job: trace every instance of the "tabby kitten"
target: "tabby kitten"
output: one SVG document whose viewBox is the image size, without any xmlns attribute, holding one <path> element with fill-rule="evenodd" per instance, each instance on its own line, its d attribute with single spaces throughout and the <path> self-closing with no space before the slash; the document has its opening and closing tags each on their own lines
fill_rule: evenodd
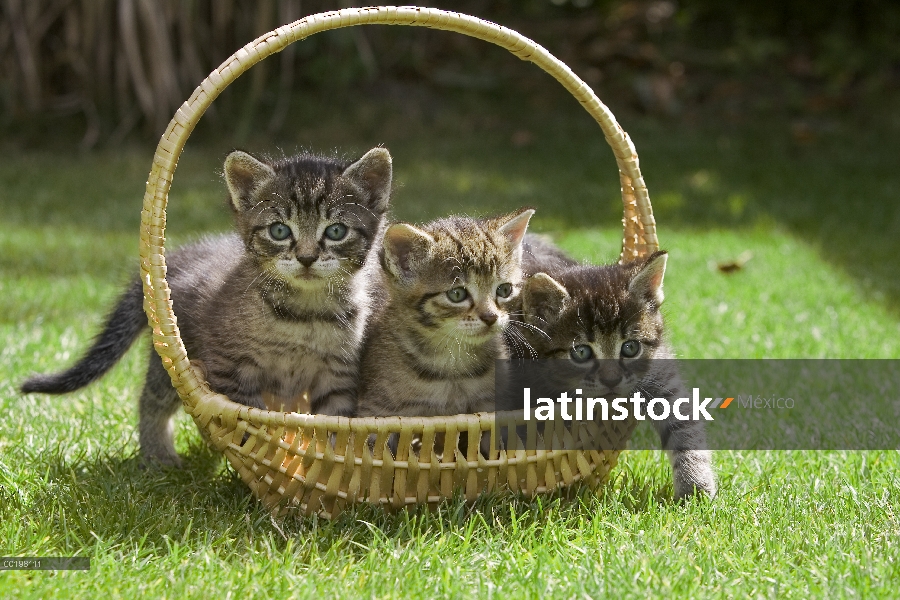
<svg viewBox="0 0 900 600">
<path fill-rule="evenodd" d="M 509 320 L 509 307 L 518 295 L 522 280 L 522 239 L 534 210 L 524 209 L 512 214 L 482 220 L 463 217 L 449 217 L 417 227 L 407 224 L 395 224 L 385 231 L 381 260 L 386 282 L 387 305 L 368 330 L 361 360 L 358 416 L 425 416 L 450 415 L 493 410 L 495 360 L 507 356 L 501 334 Z"/>
<path fill-rule="evenodd" d="M 189 356 L 201 364 L 211 388 L 246 406 L 274 410 L 301 410 L 334 415 L 350 415 L 355 410 L 359 353 L 365 325 L 371 310 L 371 290 L 380 284 L 377 250 L 391 191 L 392 168 L 390 153 L 384 148 L 374 148 L 353 164 L 311 155 L 301 155 L 277 161 L 263 161 L 239 150 L 228 155 L 223 168 L 238 232 L 205 239 L 174 252 L 167 260 L 167 279 L 181 335 Z M 106 326 L 83 357 L 71 369 L 52 375 L 35 375 L 23 383 L 22 392 L 64 393 L 83 387 L 109 371 L 146 327 L 141 282 L 133 281 L 107 319 Z M 172 465 L 181 464 L 172 439 L 172 417 L 181 404 L 167 374 L 152 349 L 140 402 L 139 438 L 143 459 Z"/>
<path fill-rule="evenodd" d="M 689 396 L 676 368 L 674 356 L 663 339 L 664 323 L 659 309 L 664 300 L 663 287 L 667 253 L 662 250 L 645 259 L 621 265 L 593 266 L 566 266 L 552 270 L 553 277 L 545 273 L 536 273 L 525 282 L 521 296 L 523 315 L 517 325 L 518 337 L 510 345 L 511 354 L 517 358 L 563 359 L 582 372 L 580 386 L 586 396 L 611 398 L 629 397 L 639 390 L 645 398 L 665 398 L 672 402 L 677 398 Z M 676 499 L 697 493 L 715 496 L 716 484 L 702 421 L 679 421 L 673 415 L 666 421 L 652 421 L 671 460 Z M 526 267 L 534 269 L 540 268 L 542 251 L 538 247 Z"/>
</svg>

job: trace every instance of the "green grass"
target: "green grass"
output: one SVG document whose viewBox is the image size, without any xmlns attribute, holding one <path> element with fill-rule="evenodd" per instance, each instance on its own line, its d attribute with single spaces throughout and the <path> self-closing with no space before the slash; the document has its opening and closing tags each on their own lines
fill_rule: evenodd
<svg viewBox="0 0 900 600">
<path fill-rule="evenodd" d="M 624 452 L 608 486 L 598 493 L 583 489 L 532 500 L 500 495 L 469 504 L 453 500 L 434 512 L 387 514 L 363 505 L 330 522 L 307 518 L 270 519 L 221 459 L 205 448 L 191 421 L 179 418 L 176 441 L 188 464 L 184 471 L 143 471 L 136 467 L 136 404 L 146 355 L 137 348 L 100 383 L 62 398 L 21 397 L 14 388 L 27 374 L 67 365 L 88 342 L 120 286 L 136 264 L 138 212 L 152 149 L 144 148 L 82 156 L 5 148 L 0 166 L 0 534 L 0 555 L 84 555 L 93 558 L 90 572 L 0 572 L 0 596 L 335 597 L 650 597 L 895 597 L 900 573 L 900 460 L 896 451 L 717 452 L 720 492 L 716 501 L 673 505 L 668 462 L 658 451 Z M 776 120 L 718 127 L 695 127 L 638 120 L 626 124 L 642 157 L 665 248 L 670 249 L 666 310 L 672 342 L 681 356 L 696 358 L 797 357 L 900 358 L 899 222 L 898 123 L 834 123 L 809 147 L 792 143 L 787 122 Z M 613 160 L 587 117 L 568 109 L 473 118 L 464 110 L 399 126 L 373 109 L 357 128 L 335 121 L 297 123 L 310 131 L 303 144 L 359 150 L 384 142 L 394 154 L 397 175 L 396 216 L 418 220 L 453 211 L 488 213 L 530 203 L 539 209 L 533 224 L 580 257 L 605 262 L 618 254 L 616 181 Z M 217 169 L 230 144 L 209 142 L 189 148 L 176 173 L 170 213 L 170 242 L 230 226 Z M 742 271 L 724 276 L 714 264 L 747 251 L 754 255 Z M 508 140 L 519 127 L 532 131 L 535 143 L 518 149 Z"/>
</svg>

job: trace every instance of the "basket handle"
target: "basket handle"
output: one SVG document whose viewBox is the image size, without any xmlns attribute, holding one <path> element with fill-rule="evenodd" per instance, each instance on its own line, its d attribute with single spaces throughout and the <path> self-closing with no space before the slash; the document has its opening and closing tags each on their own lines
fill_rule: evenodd
<svg viewBox="0 0 900 600">
<path fill-rule="evenodd" d="M 165 276 L 164 240 L 168 194 L 177 162 L 186 141 L 204 112 L 224 89 L 253 65 L 290 44 L 319 32 L 362 24 L 409 25 L 456 32 L 496 44 L 520 58 L 534 63 L 561 83 L 599 124 L 615 156 L 619 170 L 624 209 L 622 261 L 645 256 L 659 249 L 655 225 L 647 189 L 639 168 L 637 155 L 631 140 L 610 111 L 581 79 L 543 47 L 513 30 L 467 15 L 430 8 L 408 7 L 345 8 L 347 9 L 312 15 L 266 34 L 241 48 L 208 76 L 176 112 L 157 146 L 143 201 L 140 244 L 141 272 L 145 296 L 145 308 L 153 333 L 153 343 L 189 411 L 209 390 L 205 381 L 190 365 L 177 325 Z"/>
</svg>

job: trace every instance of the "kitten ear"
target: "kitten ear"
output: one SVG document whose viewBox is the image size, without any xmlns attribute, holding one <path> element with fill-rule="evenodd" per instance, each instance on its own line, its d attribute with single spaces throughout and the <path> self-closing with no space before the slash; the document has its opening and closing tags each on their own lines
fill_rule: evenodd
<svg viewBox="0 0 900 600">
<path fill-rule="evenodd" d="M 526 317 L 535 316 L 547 323 L 552 322 L 563 309 L 570 296 L 565 288 L 554 279 L 545 273 L 537 273 L 526 280 L 523 285 L 522 294 L 522 303 L 523 311 Z"/>
<path fill-rule="evenodd" d="M 386 230 L 383 240 L 382 261 L 383 268 L 400 280 L 410 279 L 416 272 L 418 265 L 427 254 L 429 249 L 435 242 L 434 238 L 427 233 L 408 224 L 399 223 L 391 226 Z"/>
<path fill-rule="evenodd" d="M 499 231 L 507 237 L 513 247 L 516 247 L 520 245 L 527 229 L 531 216 L 535 213 L 534 209 L 527 208 L 521 210 L 510 217 L 506 217 L 507 220 L 499 227 Z"/>
<path fill-rule="evenodd" d="M 269 166 L 243 151 L 232 151 L 225 160 L 224 169 L 225 178 L 230 193 L 233 207 L 239 211 L 246 210 L 249 206 L 252 194 L 260 185 L 274 178 L 275 174 L 274 170 Z"/>
<path fill-rule="evenodd" d="M 628 291 L 633 294 L 639 295 L 655 303 L 658 308 L 664 301 L 663 282 L 667 260 L 667 251 L 658 251 L 651 255 L 630 282 L 628 287 Z"/>
<path fill-rule="evenodd" d="M 354 183 L 366 192 L 368 201 L 373 209 L 382 212 L 386 211 L 391 191 L 392 175 L 392 157 L 386 148 L 377 147 L 368 151 L 365 155 L 345 169 L 343 173 L 344 178 Z"/>
</svg>

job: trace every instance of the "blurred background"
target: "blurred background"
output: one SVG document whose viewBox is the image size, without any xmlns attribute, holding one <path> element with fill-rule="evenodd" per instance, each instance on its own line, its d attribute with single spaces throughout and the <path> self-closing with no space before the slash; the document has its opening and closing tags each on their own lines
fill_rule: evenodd
<svg viewBox="0 0 900 600">
<path fill-rule="evenodd" d="M 711 118 L 739 119 L 747 112 L 787 111 L 795 116 L 833 114 L 866 104 L 900 87 L 900 4 L 890 0 L 804 0 L 741 2 L 706 0 L 461 0 L 426 3 L 496 21 L 530 36 L 564 61 L 615 108 L 688 121 Z M 0 27 L 0 96 L 3 132 L 35 142 L 49 132 L 79 134 L 80 149 L 158 138 L 177 107 L 212 69 L 254 37 L 309 14 L 360 4 L 333 0 L 3 0 Z M 483 42 L 458 35 L 387 26 L 354 28 L 318 36 L 294 45 L 243 78 L 202 125 L 218 132 L 224 119 L 238 138 L 253 130 L 281 131 L 288 123 L 292 103 L 303 97 L 321 97 L 340 90 L 341 95 L 380 99 L 408 98 L 403 86 L 416 86 L 418 96 L 452 89 L 475 89 L 513 94 L 539 94 L 548 85 L 534 69 L 521 69 L 502 52 L 490 52 Z M 799 143 L 815 138 L 820 122 L 796 122 L 793 133 Z"/>
</svg>

